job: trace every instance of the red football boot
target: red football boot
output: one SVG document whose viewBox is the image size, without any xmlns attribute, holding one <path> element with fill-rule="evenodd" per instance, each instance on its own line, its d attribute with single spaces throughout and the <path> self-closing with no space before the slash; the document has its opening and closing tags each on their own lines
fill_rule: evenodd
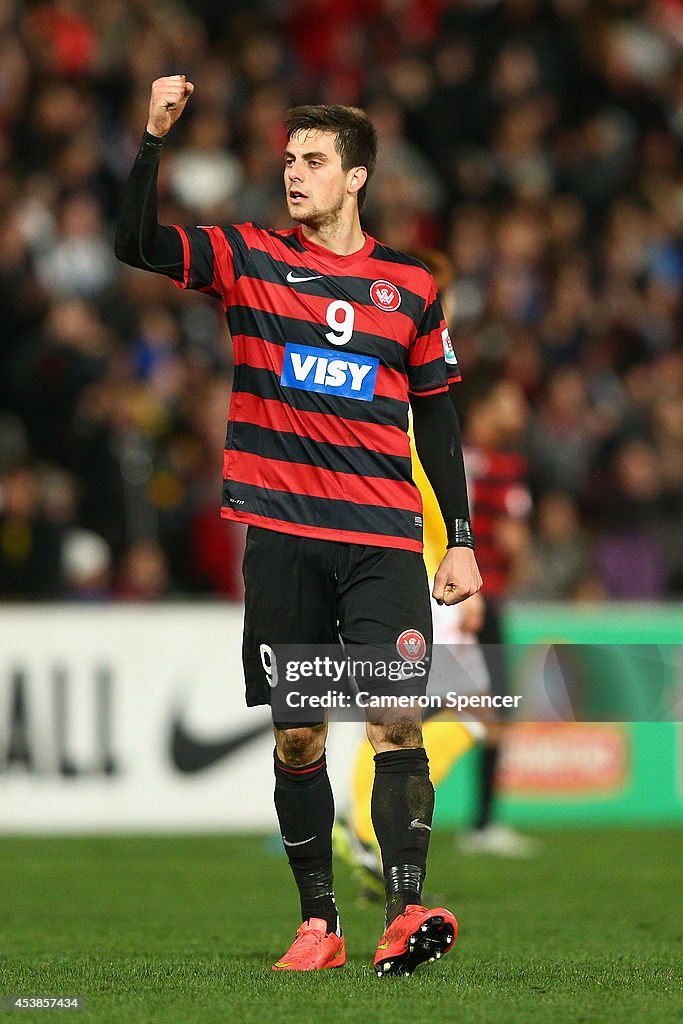
<svg viewBox="0 0 683 1024">
<path fill-rule="evenodd" d="M 386 930 L 379 943 L 374 961 L 375 970 L 378 977 L 412 974 L 421 963 L 439 959 L 451 949 L 456 939 L 458 928 L 456 917 L 445 908 L 429 909 L 419 905 L 407 905 L 404 912 L 393 920 Z"/>
<path fill-rule="evenodd" d="M 305 971 L 339 967 L 345 964 L 346 956 L 344 938 L 327 932 L 327 922 L 321 919 L 312 918 L 302 924 L 298 930 L 296 939 L 284 956 L 273 965 L 272 969 L 278 971 L 284 970 Z"/>
</svg>

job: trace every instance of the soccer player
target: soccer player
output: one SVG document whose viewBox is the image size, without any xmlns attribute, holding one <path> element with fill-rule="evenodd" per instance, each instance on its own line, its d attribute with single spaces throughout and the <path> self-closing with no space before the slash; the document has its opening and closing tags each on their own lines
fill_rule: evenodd
<svg viewBox="0 0 683 1024">
<path fill-rule="evenodd" d="M 459 379 L 458 369 L 431 275 L 420 262 L 387 248 L 361 231 L 359 213 L 376 159 L 376 132 L 362 110 L 332 105 L 299 107 L 288 112 L 283 184 L 294 228 L 276 232 L 254 224 L 181 228 L 157 224 L 156 181 L 163 140 L 182 113 L 195 87 L 180 74 L 153 83 L 147 128 L 123 195 L 115 251 L 128 264 L 167 275 L 181 288 L 194 288 L 216 297 L 225 309 L 234 347 L 235 372 L 225 453 L 222 516 L 249 524 L 244 566 L 246 591 L 243 651 L 247 705 L 271 704 L 274 647 L 281 644 L 393 645 L 396 651 L 429 651 L 432 636 L 429 594 L 422 555 L 421 502 L 411 476 L 407 418 L 412 406 L 417 447 L 444 514 L 448 544 L 432 590 L 437 602 L 454 605 L 482 586 L 474 555 L 458 421 L 448 395 L 449 382 Z M 367 720 L 367 733 L 376 753 L 372 819 L 382 854 L 386 895 L 386 927 L 374 958 L 376 974 L 410 974 L 419 963 L 440 957 L 453 946 L 458 923 L 446 908 L 428 909 L 421 902 L 434 800 L 418 713 L 407 713 L 400 721 Z M 275 722 L 275 804 L 283 840 L 300 896 L 302 926 L 275 970 L 310 970 L 341 966 L 346 956 L 334 895 L 331 836 L 335 808 L 325 763 L 326 721 Z"/>
<path fill-rule="evenodd" d="M 469 378 L 466 396 L 465 461 L 474 526 L 478 537 L 479 557 L 486 579 L 486 598 L 482 623 L 477 631 L 494 694 L 506 695 L 511 691 L 502 623 L 502 612 L 514 563 L 526 551 L 532 502 L 528 486 L 526 461 L 519 448 L 527 425 L 528 411 L 525 396 L 517 383 L 490 371 L 482 371 Z M 502 710 L 501 720 L 489 723 L 480 759 L 473 828 L 459 838 L 459 848 L 466 853 L 525 858 L 532 857 L 539 849 L 538 841 L 497 820 L 496 805 L 498 767 L 509 720 Z"/>
</svg>

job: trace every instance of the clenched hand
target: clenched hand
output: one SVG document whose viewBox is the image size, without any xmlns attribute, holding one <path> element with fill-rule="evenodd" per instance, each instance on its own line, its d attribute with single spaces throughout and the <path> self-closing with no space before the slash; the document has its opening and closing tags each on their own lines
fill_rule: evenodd
<svg viewBox="0 0 683 1024">
<path fill-rule="evenodd" d="M 152 86 L 147 127 L 147 132 L 159 138 L 164 137 L 181 115 L 189 98 L 194 90 L 194 85 L 187 80 L 185 75 L 175 75 L 157 79 Z"/>
<path fill-rule="evenodd" d="M 453 605 L 463 601 L 480 590 L 482 582 L 473 550 L 468 547 L 453 547 L 448 549 L 439 567 L 435 576 L 432 595 L 438 604 Z"/>
</svg>

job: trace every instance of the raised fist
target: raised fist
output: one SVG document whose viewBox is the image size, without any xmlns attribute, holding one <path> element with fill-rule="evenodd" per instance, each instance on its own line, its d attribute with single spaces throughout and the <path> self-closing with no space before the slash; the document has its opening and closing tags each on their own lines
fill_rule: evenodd
<svg viewBox="0 0 683 1024">
<path fill-rule="evenodd" d="M 184 75 L 177 75 L 159 78 L 152 84 L 147 131 L 151 134 L 160 138 L 165 136 L 181 115 L 188 100 L 194 89 L 194 85 L 188 81 Z"/>
</svg>

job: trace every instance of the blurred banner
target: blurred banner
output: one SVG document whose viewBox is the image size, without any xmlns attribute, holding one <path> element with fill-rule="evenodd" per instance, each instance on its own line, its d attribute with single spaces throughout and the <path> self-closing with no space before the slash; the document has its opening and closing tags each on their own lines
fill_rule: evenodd
<svg viewBox="0 0 683 1024">
<path fill-rule="evenodd" d="M 5 609 L 0 616 L 0 830 L 9 831 L 150 830 L 195 830 L 257 827 L 272 824 L 272 736 L 268 711 L 248 711 L 244 705 L 241 660 L 242 610 L 237 606 L 183 606 Z"/>
<path fill-rule="evenodd" d="M 683 607 L 679 605 L 626 604 L 534 604 L 509 605 L 506 614 L 506 634 L 514 687 L 532 687 L 546 651 L 574 651 L 572 676 L 586 691 L 585 698 L 596 718 L 604 719 L 608 701 L 618 689 L 621 694 L 620 722 L 519 724 L 511 727 L 503 758 L 501 788 L 507 820 L 520 823 L 581 824 L 683 821 L 683 724 L 653 720 L 652 707 L 661 698 L 662 717 L 683 718 Z M 451 820 L 467 819 L 473 764 L 467 758 L 453 772 L 441 801 Z"/>
<path fill-rule="evenodd" d="M 502 758 L 500 795 L 502 820 L 515 825 L 599 825 L 683 823 L 683 725 L 671 723 L 642 722 L 638 723 L 522 723 L 509 726 Z M 472 796 L 476 782 L 474 751 L 458 762 L 450 776 L 438 791 L 439 820 L 441 824 L 461 824 L 472 820 Z"/>
<path fill-rule="evenodd" d="M 276 827 L 272 805 L 272 739 L 269 711 L 244 707 L 241 659 L 242 609 L 236 605 L 5 607 L 0 614 L 0 832 L 149 831 L 195 831 Z M 515 824 L 683 820 L 683 734 L 678 724 L 657 722 L 556 722 L 517 723 L 509 728 L 502 768 L 505 816 Z M 535 651 L 557 642 L 613 643 L 608 611 L 601 631 L 595 614 L 588 620 L 572 610 L 554 613 L 538 605 L 513 609 L 508 625 L 513 643 L 509 652 L 518 684 L 533 694 Z M 683 637 L 683 610 L 652 612 L 619 610 L 619 620 L 630 642 L 661 645 L 665 626 Z M 473 757 L 461 762 L 439 790 L 437 820 L 443 824 L 467 820 L 472 785 Z M 338 808 L 343 809 L 353 748 L 363 732 L 359 723 L 336 722 L 328 749 Z M 661 662 L 670 676 L 667 693 L 678 690 L 681 660 L 672 647 Z M 638 679 L 624 671 L 625 691 L 638 708 Z M 602 651 L 590 652 L 600 676 Z"/>
</svg>

